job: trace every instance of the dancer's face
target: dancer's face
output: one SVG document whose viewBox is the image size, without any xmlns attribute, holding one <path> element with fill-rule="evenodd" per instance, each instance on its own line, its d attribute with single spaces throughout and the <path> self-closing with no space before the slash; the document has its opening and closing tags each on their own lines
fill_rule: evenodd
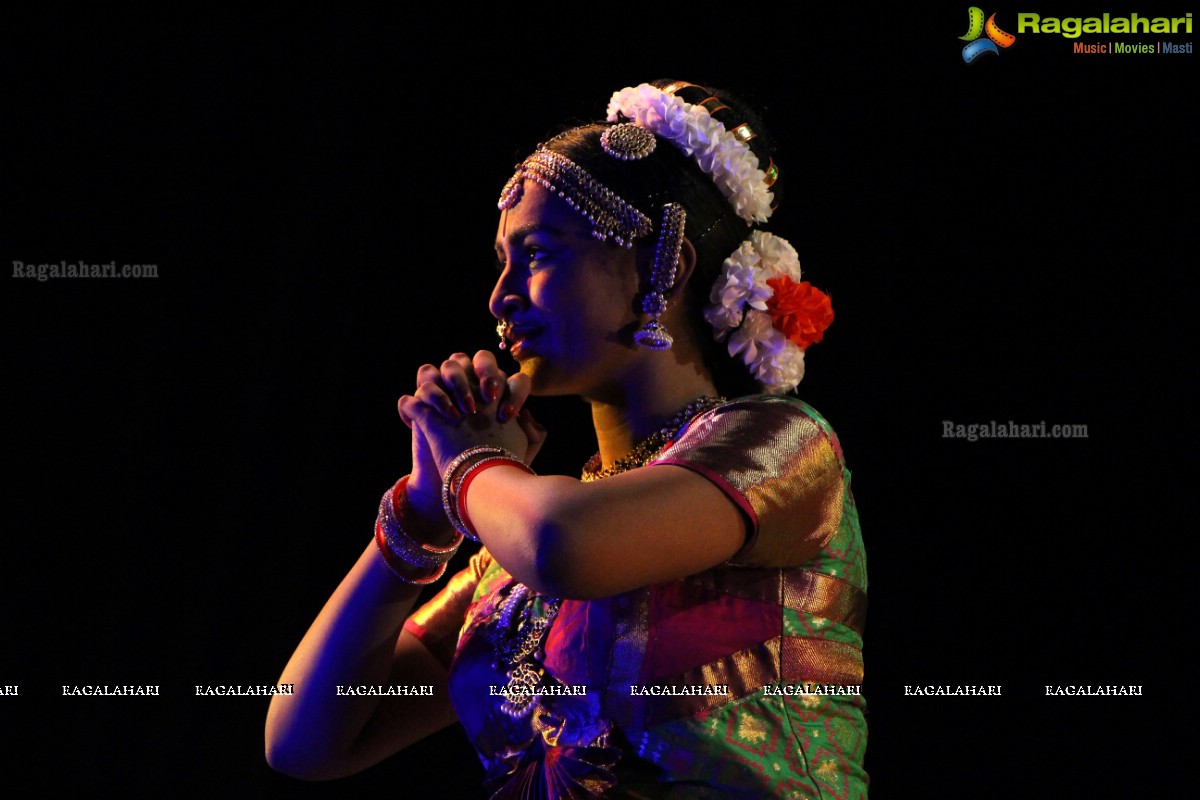
<svg viewBox="0 0 1200 800">
<path fill-rule="evenodd" d="M 511 353 L 532 380 L 535 394 L 576 394 L 590 398 L 630 368 L 639 355 L 632 343 L 632 334 L 642 319 L 637 311 L 638 279 L 634 250 L 594 239 L 588 222 L 558 196 L 527 180 L 520 201 L 501 214 L 495 245 L 502 272 L 489 302 L 492 314 L 511 323 Z"/>
</svg>

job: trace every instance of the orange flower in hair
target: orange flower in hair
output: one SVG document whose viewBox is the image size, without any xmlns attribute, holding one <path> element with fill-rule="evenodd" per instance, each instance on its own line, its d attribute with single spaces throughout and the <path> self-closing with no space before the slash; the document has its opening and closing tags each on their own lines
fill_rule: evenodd
<svg viewBox="0 0 1200 800">
<path fill-rule="evenodd" d="M 805 348 L 820 340 L 834 318 L 830 298 L 802 280 L 798 254 L 788 241 L 771 233 L 754 230 L 725 261 L 710 294 L 710 303 L 703 312 L 718 341 L 727 341 L 729 354 L 742 360 L 767 393 L 782 394 L 793 390 L 804 377 Z"/>
<path fill-rule="evenodd" d="M 786 275 L 766 280 L 774 294 L 766 300 L 767 308 L 775 328 L 802 349 L 821 341 L 834 316 L 830 297 L 806 281 L 796 282 Z"/>
</svg>

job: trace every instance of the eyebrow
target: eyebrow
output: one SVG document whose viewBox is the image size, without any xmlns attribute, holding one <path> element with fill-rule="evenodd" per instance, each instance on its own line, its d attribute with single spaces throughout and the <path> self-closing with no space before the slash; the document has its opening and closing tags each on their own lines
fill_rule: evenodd
<svg viewBox="0 0 1200 800">
<path fill-rule="evenodd" d="M 562 237 L 566 236 L 566 232 L 560 228 L 542 223 L 531 223 L 508 232 L 502 239 L 498 237 L 495 244 L 495 249 L 499 254 L 501 251 L 501 243 L 504 241 L 514 244 L 520 241 L 530 234 L 539 233 L 544 233 L 555 236 Z"/>
</svg>

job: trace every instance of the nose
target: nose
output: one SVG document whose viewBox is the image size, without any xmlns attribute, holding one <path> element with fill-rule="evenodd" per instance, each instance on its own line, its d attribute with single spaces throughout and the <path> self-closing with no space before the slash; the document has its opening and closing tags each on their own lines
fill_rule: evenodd
<svg viewBox="0 0 1200 800">
<path fill-rule="evenodd" d="M 494 317 L 501 319 L 509 318 L 516 312 L 524 308 L 526 301 L 524 291 L 524 287 L 512 265 L 508 264 L 504 267 L 489 299 L 489 308 Z"/>
</svg>

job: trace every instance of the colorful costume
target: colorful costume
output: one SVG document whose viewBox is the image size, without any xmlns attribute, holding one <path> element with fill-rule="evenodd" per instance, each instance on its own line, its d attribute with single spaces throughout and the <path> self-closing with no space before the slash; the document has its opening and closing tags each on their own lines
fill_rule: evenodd
<svg viewBox="0 0 1200 800">
<path fill-rule="evenodd" d="M 866 744 L 861 651 L 867 587 L 865 556 L 847 470 L 837 438 L 823 418 L 803 402 L 779 396 L 753 396 L 729 402 L 695 417 L 650 464 L 683 466 L 707 477 L 743 509 L 753 524 L 746 546 L 728 563 L 687 578 L 593 601 L 543 599 L 519 584 L 483 550 L 434 598 L 405 623 L 450 669 L 451 691 L 460 719 L 482 759 L 493 797 L 866 798 L 868 781 L 862 766 Z"/>
</svg>

